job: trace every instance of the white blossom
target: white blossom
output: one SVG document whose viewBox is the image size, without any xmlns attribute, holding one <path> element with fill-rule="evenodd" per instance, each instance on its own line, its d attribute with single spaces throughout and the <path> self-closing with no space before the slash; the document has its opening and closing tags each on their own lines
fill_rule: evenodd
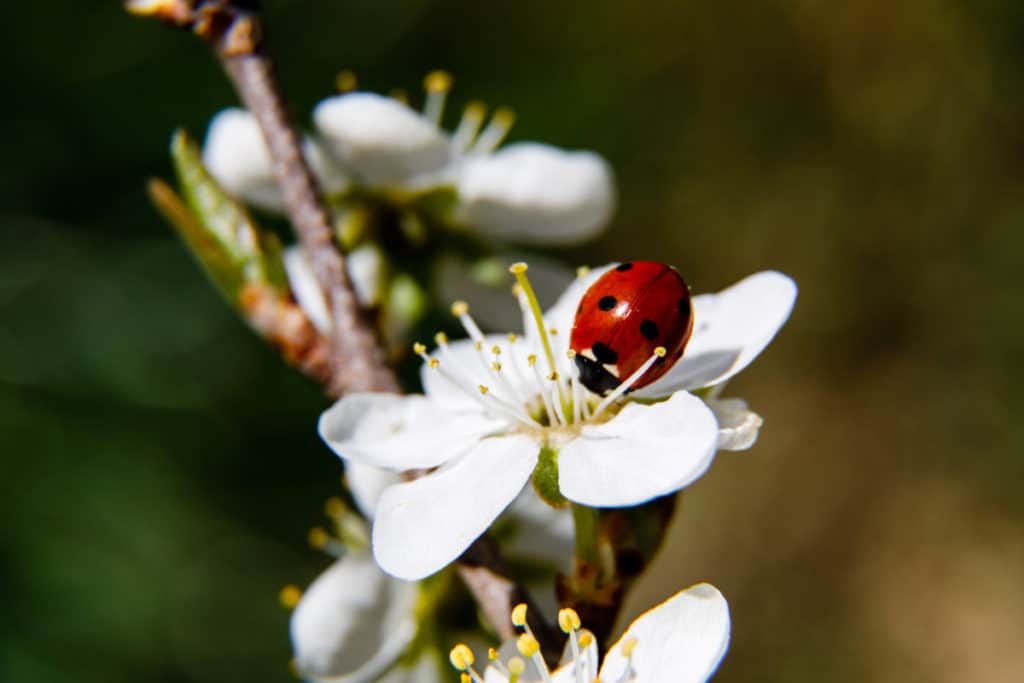
<svg viewBox="0 0 1024 683">
<path fill-rule="evenodd" d="M 753 444 L 761 420 L 736 403 L 710 405 L 691 391 L 716 394 L 723 383 L 752 362 L 784 323 L 795 301 L 796 284 L 778 272 L 760 272 L 717 294 L 693 297 L 695 328 L 685 354 L 661 379 L 634 393 L 626 393 L 637 377 L 659 358 L 655 353 L 644 367 L 607 396 L 592 394 L 578 381 L 568 347 L 569 333 L 581 296 L 605 268 L 573 283 L 549 312 L 541 314 L 522 267 L 517 270 L 524 284 L 521 300 L 527 327 L 525 336 L 483 335 L 462 302 L 452 307 L 471 338 L 453 343 L 438 334 L 438 350 L 428 355 L 422 344 L 424 395 L 350 394 L 322 414 L 318 430 L 330 447 L 345 460 L 396 470 L 432 470 L 417 480 L 389 486 L 381 495 L 373 528 L 373 553 L 385 572 L 413 580 L 434 573 L 458 557 L 502 513 L 532 479 L 544 495 L 544 475 L 557 477 L 556 492 L 570 501 L 592 507 L 631 507 L 688 486 L 708 470 L 717 448 L 743 448 Z"/>
<path fill-rule="evenodd" d="M 524 614 L 513 612 L 513 623 L 526 630 L 518 639 L 505 644 L 481 675 L 474 666 L 473 655 L 464 644 L 451 649 L 450 661 L 455 668 L 467 674 L 474 683 L 704 683 L 715 673 L 728 648 L 731 628 L 728 603 L 714 586 L 704 583 L 679 592 L 634 620 L 614 645 L 608 649 L 599 667 L 597 644 L 591 633 L 583 629 L 578 615 L 571 608 L 559 611 L 559 626 L 569 636 L 562 663 L 554 672 L 550 670 L 537 650 L 537 641 L 523 619 Z"/>
</svg>

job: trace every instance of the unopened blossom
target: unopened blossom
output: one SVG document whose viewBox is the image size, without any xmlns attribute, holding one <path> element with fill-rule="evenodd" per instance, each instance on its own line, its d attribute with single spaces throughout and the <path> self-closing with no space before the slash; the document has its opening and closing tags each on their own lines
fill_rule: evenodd
<svg viewBox="0 0 1024 683">
<path fill-rule="evenodd" d="M 569 501 L 591 507 L 631 507 L 689 486 L 707 470 L 718 448 L 744 449 L 754 442 L 761 420 L 739 403 L 716 398 L 723 384 L 746 366 L 763 350 L 787 319 L 795 299 L 796 285 L 786 275 L 770 271 L 754 274 L 720 293 L 693 297 L 694 332 L 684 355 L 661 379 L 630 394 L 631 385 L 666 352 L 658 348 L 644 366 L 605 397 L 589 392 L 578 380 L 567 341 L 582 294 L 610 265 L 574 282 L 549 312 L 541 313 L 522 264 L 516 267 L 526 328 L 525 335 L 483 335 L 463 302 L 452 307 L 470 337 L 453 343 L 440 333 L 432 354 L 421 344 L 414 349 L 423 357 L 424 395 L 350 394 L 322 414 L 318 431 L 331 448 L 345 460 L 396 470 L 431 470 L 424 477 L 389 487 L 381 495 L 373 528 L 373 553 L 383 569 L 407 580 L 429 576 L 457 558 L 530 483 L 550 502 Z M 715 398 L 704 401 L 695 391 Z"/>
<path fill-rule="evenodd" d="M 715 673 L 728 648 L 731 630 L 728 603 L 714 586 L 704 582 L 678 593 L 634 620 L 614 645 L 609 648 L 600 664 L 595 639 L 584 627 L 574 610 L 564 609 L 559 612 L 559 625 L 568 638 L 562 665 L 552 672 L 539 652 L 539 644 L 525 621 L 525 605 L 517 606 L 512 615 L 513 623 L 524 630 L 518 639 L 506 644 L 488 664 L 481 675 L 468 646 L 458 645 L 451 650 L 450 662 L 458 670 L 466 674 L 473 683 L 704 683 Z"/>
<path fill-rule="evenodd" d="M 458 200 L 443 220 L 498 239 L 546 244 L 569 244 L 586 240 L 606 228 L 616 205 L 611 167 L 601 156 L 589 151 L 567 151 L 540 143 L 516 143 L 500 147 L 515 120 L 510 110 L 498 109 L 488 122 L 484 105 L 476 102 L 468 104 L 456 129 L 450 133 L 440 125 L 451 78 L 437 71 L 426 78 L 427 100 L 421 112 L 396 99 L 367 92 L 352 92 L 326 98 L 313 109 L 315 132 L 304 147 L 312 167 L 328 196 L 342 192 L 349 184 L 398 198 L 441 188 L 454 188 Z M 203 160 L 213 175 L 227 190 L 267 210 L 280 211 L 284 204 L 274 181 L 270 155 L 254 118 L 244 110 L 228 109 L 215 116 L 204 144 Z"/>
</svg>

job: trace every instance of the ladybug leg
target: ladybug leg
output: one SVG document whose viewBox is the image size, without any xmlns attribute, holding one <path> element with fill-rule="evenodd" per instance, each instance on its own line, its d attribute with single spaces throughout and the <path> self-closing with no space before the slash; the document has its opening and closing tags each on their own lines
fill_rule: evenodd
<svg viewBox="0 0 1024 683">
<path fill-rule="evenodd" d="M 621 385 L 621 380 L 613 374 L 602 364 L 597 361 L 586 356 L 581 353 L 574 356 L 574 361 L 579 374 L 580 381 L 586 388 L 603 397 Z"/>
</svg>

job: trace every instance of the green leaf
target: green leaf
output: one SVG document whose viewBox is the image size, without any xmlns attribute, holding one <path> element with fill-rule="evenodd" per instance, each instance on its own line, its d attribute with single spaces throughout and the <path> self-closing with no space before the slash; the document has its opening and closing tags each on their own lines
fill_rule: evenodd
<svg viewBox="0 0 1024 683">
<path fill-rule="evenodd" d="M 242 287 L 249 283 L 267 284 L 282 293 L 289 291 L 283 264 L 281 243 L 273 233 L 262 231 L 252 219 L 244 207 L 223 190 L 203 166 L 198 145 L 181 130 L 172 136 L 171 153 L 183 199 L 164 183 L 155 180 L 150 183 L 150 195 L 159 210 L 167 217 L 213 281 L 230 301 L 237 302 Z"/>
</svg>

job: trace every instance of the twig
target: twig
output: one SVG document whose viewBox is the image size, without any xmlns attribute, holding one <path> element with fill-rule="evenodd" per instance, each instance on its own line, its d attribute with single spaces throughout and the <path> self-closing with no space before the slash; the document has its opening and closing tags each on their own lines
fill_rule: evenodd
<svg viewBox="0 0 1024 683">
<path fill-rule="evenodd" d="M 266 52 L 255 2 L 223 0 L 126 0 L 127 10 L 138 15 L 154 17 L 196 33 L 211 45 L 247 108 L 254 114 L 266 138 L 291 222 L 297 232 L 315 276 L 329 303 L 335 326 L 328 360 L 331 372 L 326 390 L 335 397 L 350 391 L 400 392 L 397 382 L 385 359 L 378 340 L 363 316 L 334 241 L 328 213 L 302 151 L 299 135 L 290 121 L 272 61 Z M 503 640 L 517 635 L 509 618 L 513 605 L 530 601 L 524 589 L 508 577 L 494 542 L 484 534 L 460 558 L 460 575 L 478 604 Z M 553 629 L 544 621 L 540 610 L 532 606 L 527 615 L 548 660 L 557 661 L 561 649 Z M 250 301 L 254 308 L 267 302 L 257 297 Z M 275 330 L 260 330 L 268 335 Z"/>
</svg>

